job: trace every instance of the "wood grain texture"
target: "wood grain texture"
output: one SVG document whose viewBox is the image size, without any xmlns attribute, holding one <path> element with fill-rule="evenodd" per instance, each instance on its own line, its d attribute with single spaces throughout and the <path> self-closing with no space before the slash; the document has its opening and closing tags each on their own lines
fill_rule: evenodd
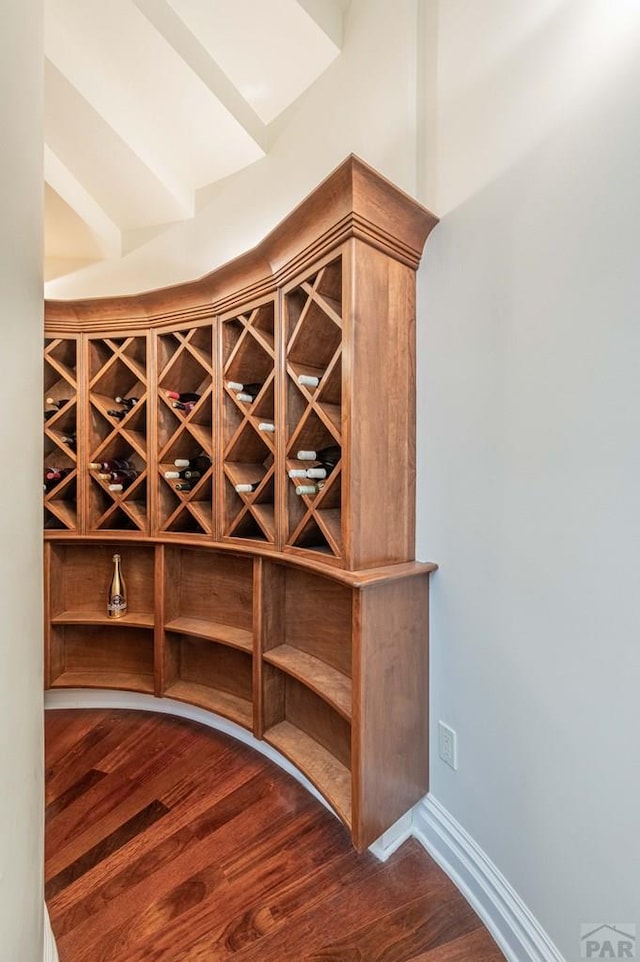
<svg viewBox="0 0 640 962">
<path fill-rule="evenodd" d="M 295 781 L 257 753 L 219 733 L 179 718 L 131 711 L 99 710 L 56 710 L 46 714 L 47 814 L 46 876 L 49 909 L 61 962 L 329 962 L 500 962 L 503 957 L 462 896 L 415 841 L 408 842 L 384 864 L 353 849 L 346 829 Z"/>
</svg>

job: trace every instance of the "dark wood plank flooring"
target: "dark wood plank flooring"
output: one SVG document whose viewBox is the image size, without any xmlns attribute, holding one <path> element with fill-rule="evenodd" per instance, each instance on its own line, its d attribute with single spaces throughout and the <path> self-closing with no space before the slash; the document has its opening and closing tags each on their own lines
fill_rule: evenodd
<svg viewBox="0 0 640 962">
<path fill-rule="evenodd" d="M 46 712 L 46 895 L 61 962 L 439 962 L 504 962 L 503 956 L 466 901 L 415 840 L 407 841 L 384 865 L 368 853 L 357 855 L 340 823 L 298 783 L 258 753 L 224 735 L 191 722 L 160 714 L 119 710 L 54 710 Z"/>
</svg>

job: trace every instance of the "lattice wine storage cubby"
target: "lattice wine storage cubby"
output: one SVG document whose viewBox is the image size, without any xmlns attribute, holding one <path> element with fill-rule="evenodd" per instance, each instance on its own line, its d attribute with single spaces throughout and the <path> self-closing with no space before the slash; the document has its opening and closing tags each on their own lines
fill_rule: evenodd
<svg viewBox="0 0 640 962">
<path fill-rule="evenodd" d="M 73 337 L 53 337 L 45 339 L 44 367 L 44 530 L 75 532 L 78 528 L 78 348 L 77 339 Z"/>
<path fill-rule="evenodd" d="M 87 438 L 90 475 L 88 497 L 88 529 L 96 531 L 125 530 L 148 532 L 147 409 L 148 388 L 147 373 L 147 335 L 138 334 L 118 337 L 94 337 L 88 341 L 88 385 L 89 405 Z"/>
<path fill-rule="evenodd" d="M 46 683 L 49 688 L 125 689 L 172 700 L 197 706 L 235 723 L 277 749 L 313 783 L 346 825 L 358 850 L 369 846 L 428 791 L 428 579 L 435 566 L 415 562 L 415 272 L 435 217 L 357 158 L 350 156 L 254 249 L 195 281 L 138 294 L 46 304 L 44 382 L 45 487 Z M 106 617 L 113 553 L 120 553 L 129 602 L 125 617 Z"/>
<path fill-rule="evenodd" d="M 222 396 L 223 474 L 221 497 L 222 534 L 224 540 L 274 544 L 276 539 L 275 502 L 276 473 L 275 468 L 276 441 L 275 406 L 275 305 L 272 298 L 265 302 L 254 305 L 242 312 L 221 318 L 221 330 L 224 388 Z"/>
<path fill-rule="evenodd" d="M 158 455 L 158 528 L 160 532 L 197 534 L 211 537 L 213 533 L 213 397 L 214 383 L 211 321 L 200 326 L 158 334 L 156 344 L 158 375 L 157 407 Z"/>
<path fill-rule="evenodd" d="M 287 489 L 287 545 L 339 559 L 343 556 L 342 511 L 342 262 L 339 258 L 330 261 L 285 291 L 287 436 L 286 447 L 288 482 Z"/>
</svg>

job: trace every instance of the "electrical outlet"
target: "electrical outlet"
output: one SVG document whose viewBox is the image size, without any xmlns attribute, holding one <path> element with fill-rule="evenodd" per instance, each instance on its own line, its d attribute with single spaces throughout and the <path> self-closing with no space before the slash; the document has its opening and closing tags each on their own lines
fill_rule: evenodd
<svg viewBox="0 0 640 962">
<path fill-rule="evenodd" d="M 456 732 L 440 720 L 439 725 L 439 752 L 440 758 L 454 770 L 457 770 L 457 740 Z"/>
</svg>

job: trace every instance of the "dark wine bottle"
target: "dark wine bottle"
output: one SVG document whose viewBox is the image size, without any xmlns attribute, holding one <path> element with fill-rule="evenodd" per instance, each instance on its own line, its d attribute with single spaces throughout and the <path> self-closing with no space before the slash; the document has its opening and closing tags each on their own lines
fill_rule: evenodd
<svg viewBox="0 0 640 962">
<path fill-rule="evenodd" d="M 123 420 L 126 416 L 128 412 L 127 410 L 108 409 L 107 412 L 108 415 L 117 420 Z"/>
<path fill-rule="evenodd" d="M 58 411 L 57 409 L 45 409 L 44 412 L 44 420 L 47 421 L 59 412 Z"/>
<path fill-rule="evenodd" d="M 263 387 L 263 382 L 249 382 L 245 383 L 232 381 L 227 381 L 226 385 L 229 390 L 236 392 L 236 396 L 238 396 L 238 392 L 242 394 L 250 395 L 252 400 L 254 399 Z"/>
<path fill-rule="evenodd" d="M 60 409 L 69 402 L 69 399 L 55 399 L 51 397 L 47 397 L 45 403 L 59 410 Z"/>
<path fill-rule="evenodd" d="M 135 397 L 126 397 L 118 396 L 114 398 L 115 402 L 123 405 L 127 411 L 128 411 L 138 403 L 139 398 Z"/>
<path fill-rule="evenodd" d="M 108 481 L 115 484 L 129 484 L 138 477 L 138 472 L 135 470 L 124 470 L 120 471 L 115 471 L 99 473 L 97 477 L 101 480 Z"/>
<path fill-rule="evenodd" d="M 60 440 L 64 444 L 68 446 L 71 450 L 75 451 L 77 444 L 77 437 L 76 433 L 69 435 L 63 435 Z"/>
<path fill-rule="evenodd" d="M 107 472 L 118 471 L 135 471 L 134 465 L 128 459 L 114 459 L 116 458 L 98 462 L 89 462 L 89 469 L 91 470 Z"/>
<path fill-rule="evenodd" d="M 201 477 L 201 473 L 198 471 L 190 469 L 180 469 L 182 470 L 170 471 L 165 472 L 164 477 L 168 479 L 173 479 L 178 480 L 180 479 L 195 480 Z"/>
<path fill-rule="evenodd" d="M 137 476 L 137 472 L 127 473 L 122 473 L 118 475 L 118 480 L 108 484 L 108 489 L 113 492 L 121 492 L 127 489 L 133 482 Z"/>
<path fill-rule="evenodd" d="M 194 486 L 195 482 L 190 480 L 182 480 L 174 485 L 176 490 L 181 491 L 190 491 Z"/>
<path fill-rule="evenodd" d="M 200 400 L 201 395 L 193 392 L 184 392 L 166 391 L 166 396 L 172 400 L 184 403 L 189 402 L 195 403 Z"/>
<path fill-rule="evenodd" d="M 44 491 L 48 492 L 54 489 L 65 477 L 71 473 L 72 469 L 70 468 L 48 467 L 44 469 Z"/>
<path fill-rule="evenodd" d="M 212 461 L 208 455 L 204 454 L 201 454 L 191 459 L 178 459 L 174 460 L 174 465 L 178 468 L 187 468 L 199 471 L 203 473 L 211 467 Z"/>
<path fill-rule="evenodd" d="M 327 469 L 333 469 L 337 464 L 341 457 L 341 450 L 339 446 L 335 445 L 316 450 L 299 450 L 296 456 L 298 460 L 309 461 L 315 461 Z"/>
</svg>

